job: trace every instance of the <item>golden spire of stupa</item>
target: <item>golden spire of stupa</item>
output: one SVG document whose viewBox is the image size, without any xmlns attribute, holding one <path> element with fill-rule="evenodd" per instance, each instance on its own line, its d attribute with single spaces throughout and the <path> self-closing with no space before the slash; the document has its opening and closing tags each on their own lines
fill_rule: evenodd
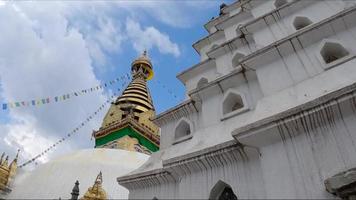
<svg viewBox="0 0 356 200">
<path fill-rule="evenodd" d="M 133 151 L 131 150 L 147 153 L 153 152 L 159 150 L 159 141 L 158 126 L 154 124 L 151 120 L 155 115 L 155 111 L 151 96 L 147 85 L 147 81 L 154 77 L 153 67 L 151 61 L 147 54 L 146 50 L 139 57 L 132 62 L 131 67 L 132 80 L 120 97 L 119 96 L 110 108 L 103 121 L 101 128 L 96 132 L 94 134 L 96 141 L 96 147 L 118 148 Z M 129 134 L 126 129 L 128 128 L 132 129 Z M 116 132 L 121 130 L 125 131 L 118 133 Z"/>
</svg>

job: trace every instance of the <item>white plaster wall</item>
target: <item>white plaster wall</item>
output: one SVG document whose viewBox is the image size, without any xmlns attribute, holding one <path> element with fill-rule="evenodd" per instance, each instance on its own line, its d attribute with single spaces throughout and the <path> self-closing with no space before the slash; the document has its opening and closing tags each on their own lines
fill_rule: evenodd
<svg viewBox="0 0 356 200">
<path fill-rule="evenodd" d="M 217 73 L 221 75 L 225 75 L 231 72 L 234 68 L 232 66 L 232 61 L 231 63 L 232 57 L 231 53 L 227 53 L 227 54 L 222 55 L 215 59 L 216 63 L 217 71 Z"/>
<path fill-rule="evenodd" d="M 225 28 L 224 30 L 226 38 L 227 41 L 232 39 L 236 37 L 237 35 L 236 30 L 239 24 L 242 24 L 240 23 L 238 24 L 233 24 L 235 25 Z"/>
<path fill-rule="evenodd" d="M 337 28 L 342 31 L 336 34 L 328 36 L 322 39 L 320 38 L 316 41 L 304 40 L 301 38 L 297 41 L 293 42 L 294 47 L 289 43 L 280 48 L 280 53 L 282 57 L 280 57 L 270 63 L 263 63 L 257 68 L 256 72 L 264 95 L 268 96 L 302 81 L 324 72 L 326 65 L 320 54 L 321 47 L 326 41 L 337 42 L 343 45 L 350 53 L 350 55 L 356 55 L 356 28 L 348 29 L 340 22 L 336 22 L 332 25 L 338 26 Z M 333 32 L 331 27 L 327 27 L 331 30 L 314 33 L 316 34 L 328 34 Z M 352 60 L 343 64 L 349 64 Z M 295 53 L 290 54 L 291 50 Z M 295 52 L 294 49 L 300 49 Z"/>
<path fill-rule="evenodd" d="M 354 130 L 356 130 L 356 124 L 355 101 L 352 99 L 345 103 L 337 105 L 334 109 L 326 109 L 311 117 L 300 120 L 295 124 L 281 127 L 274 131 L 280 135 L 279 142 L 271 144 L 261 147 L 261 162 L 263 171 L 264 181 L 267 193 L 266 198 L 332 198 L 334 197 L 325 191 L 324 180 L 342 171 L 352 168 L 356 166 L 356 135 Z"/>
<path fill-rule="evenodd" d="M 188 93 L 194 89 L 196 89 L 198 83 L 201 78 L 206 78 L 208 81 L 209 82 L 216 79 L 218 75 L 217 73 L 217 69 L 214 67 L 209 68 L 211 69 L 206 69 L 200 70 L 202 71 L 195 76 L 193 76 L 188 80 L 187 80 L 185 84 L 186 88 L 186 90 Z"/>
<path fill-rule="evenodd" d="M 146 188 L 136 188 L 130 191 L 129 199 L 149 199 L 156 197 L 159 199 L 208 199 L 211 190 L 219 180 L 223 181 L 231 186 L 234 192 L 239 199 L 250 199 L 263 198 L 265 194 L 263 183 L 261 180 L 261 171 L 259 161 L 251 156 L 251 159 L 238 162 L 232 161 L 228 161 L 228 164 L 218 167 L 217 166 L 201 171 L 193 171 L 183 177 L 177 182 L 166 183 L 159 186 L 154 186 Z M 240 157 L 241 153 L 235 152 L 234 153 L 236 157 Z"/>
<path fill-rule="evenodd" d="M 234 9 L 229 12 L 229 16 L 232 16 L 239 13 L 241 10 L 239 7 L 238 9 Z"/>
<path fill-rule="evenodd" d="M 299 8 L 297 9 L 291 9 L 295 12 L 288 12 L 288 15 L 284 16 L 281 18 L 277 15 L 281 15 L 279 13 L 274 17 L 269 17 L 265 20 L 263 19 L 258 22 L 258 25 L 250 25 L 256 27 L 253 32 L 253 36 L 257 45 L 261 48 L 268 45 L 289 35 L 298 31 L 293 26 L 294 17 L 299 16 L 303 16 L 308 17 L 314 24 L 333 15 L 339 12 L 345 8 L 345 4 L 341 1 L 332 0 L 334 1 L 302 1 L 296 3 L 290 6 Z M 261 5 L 267 5 L 271 3 L 268 2 Z M 280 12 L 285 14 L 285 12 L 281 11 Z"/>
<path fill-rule="evenodd" d="M 243 199 L 259 198 L 276 199 L 332 199 L 336 198 L 325 191 L 324 180 L 340 172 L 356 166 L 356 122 L 356 98 L 352 98 L 343 102 L 338 103 L 333 106 L 325 105 L 324 109 L 312 115 L 303 117 L 294 122 L 268 130 L 275 133 L 279 139 L 274 141 L 264 141 L 262 146 L 258 146 L 260 154 L 247 153 L 248 159 L 238 159 L 238 161 L 227 160 L 221 156 L 219 157 L 228 164 L 217 166 L 213 163 L 211 169 L 196 171 L 191 171 L 186 175 L 181 176 L 176 183 L 165 183 L 158 186 L 143 188 L 136 188 L 130 191 L 130 199 L 152 198 L 155 196 L 159 199 L 179 198 L 184 199 L 207 199 L 213 187 L 220 179 L 230 185 L 238 198 Z M 267 134 L 263 130 L 259 135 Z"/>
<path fill-rule="evenodd" d="M 193 128 L 192 132 L 193 136 L 192 140 L 198 143 L 206 137 L 211 137 L 214 142 L 213 135 L 218 137 L 220 136 L 227 139 L 232 139 L 230 134 L 237 125 L 242 125 L 252 113 L 248 111 L 237 115 L 231 118 L 222 121 L 224 116 L 222 111 L 224 96 L 230 92 L 236 92 L 243 95 L 246 102 L 244 102 L 249 108 L 251 112 L 257 103 L 263 96 L 256 74 L 253 72 L 248 72 L 243 75 L 242 73 L 230 79 L 220 83 L 224 92 L 219 91 L 209 88 L 199 94 L 201 101 L 201 111 L 186 116 L 186 119 L 192 122 Z M 174 141 L 174 130 L 180 119 L 177 119 L 169 122 L 161 126 L 161 149 L 165 149 L 170 147 Z M 173 145 L 179 149 L 180 145 L 184 147 L 189 142 L 188 141 Z M 184 151 L 180 150 L 182 154 Z"/>
<path fill-rule="evenodd" d="M 164 150 L 165 149 L 173 145 L 174 142 L 176 141 L 175 136 L 175 129 L 177 124 L 181 118 L 174 120 L 167 123 L 162 126 L 161 127 L 161 138 L 160 149 Z M 191 129 L 191 133 L 194 137 L 195 132 L 200 129 L 199 128 L 200 122 L 199 124 L 199 119 L 196 113 L 194 114 L 192 114 L 184 116 L 185 119 L 189 120 L 189 123 L 190 121 L 192 126 Z"/>
<path fill-rule="evenodd" d="M 255 18 L 257 18 L 275 9 L 274 2 L 274 0 L 266 0 L 268 1 L 264 1 L 264 3 L 260 3 L 253 7 L 252 6 L 251 13 Z"/>
<path fill-rule="evenodd" d="M 235 22 L 231 24 L 232 25 L 225 28 L 224 29 L 226 40 L 227 41 L 228 41 L 235 38 L 237 36 L 237 32 L 236 31 L 239 25 L 242 25 L 249 21 L 253 19 L 254 18 L 246 18 L 242 20 L 235 20 Z"/>
<path fill-rule="evenodd" d="M 216 40 L 210 41 L 208 45 L 204 46 L 200 51 L 201 61 L 203 61 L 207 59 L 208 59 L 207 52 L 211 51 L 214 45 L 219 45 L 225 42 L 226 41 L 225 37 L 223 37 L 221 38 Z"/>
</svg>

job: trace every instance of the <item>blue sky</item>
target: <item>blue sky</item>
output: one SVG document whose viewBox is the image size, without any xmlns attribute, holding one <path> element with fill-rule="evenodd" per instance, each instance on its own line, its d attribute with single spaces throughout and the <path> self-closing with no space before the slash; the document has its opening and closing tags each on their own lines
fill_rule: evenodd
<svg viewBox="0 0 356 200">
<path fill-rule="evenodd" d="M 198 0 L 184 1 L 156 1 L 43 1 L 37 2 L 17 1 L 0 1 L 0 28 L 2 33 L 0 37 L 0 102 L 28 100 L 63 94 L 73 91 L 94 86 L 103 82 L 111 80 L 130 71 L 130 64 L 143 50 L 147 49 L 154 65 L 155 77 L 149 84 L 157 114 L 178 104 L 184 97 L 184 86 L 176 78 L 176 74 L 199 62 L 199 56 L 191 46 L 194 42 L 207 35 L 203 25 L 214 16 L 218 15 L 220 4 L 224 1 L 216 0 L 202 1 Z M 49 104 L 37 107 L 16 108 L 0 112 L 0 151 L 5 151 L 12 156 L 19 147 L 23 161 L 36 155 L 75 127 L 107 99 L 112 89 L 117 89 L 113 87 L 103 92 L 97 92 L 68 100 L 64 102 Z M 45 162 L 52 157 L 82 148 L 92 148 L 94 142 L 90 140 L 91 131 L 99 128 L 105 113 L 107 106 L 104 112 L 100 113 L 75 136 L 38 161 Z M 172 91 L 177 95 L 178 99 L 169 94 L 168 89 Z M 223 2 L 230 4 L 231 0 Z M 157 79 L 163 84 L 158 84 Z"/>
</svg>

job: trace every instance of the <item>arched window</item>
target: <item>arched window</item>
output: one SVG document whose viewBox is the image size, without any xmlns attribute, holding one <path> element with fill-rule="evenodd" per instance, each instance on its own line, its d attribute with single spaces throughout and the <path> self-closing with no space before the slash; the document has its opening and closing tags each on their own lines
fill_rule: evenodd
<svg viewBox="0 0 356 200">
<path fill-rule="evenodd" d="M 341 44 L 334 42 L 326 42 L 323 46 L 320 52 L 321 55 L 326 64 L 330 63 L 348 55 L 349 55 L 349 53 Z"/>
<path fill-rule="evenodd" d="M 246 55 L 240 53 L 236 53 L 233 58 L 232 61 L 232 66 L 235 67 L 239 65 L 241 63 L 238 61 Z"/>
<path fill-rule="evenodd" d="M 288 3 L 287 0 L 276 0 L 274 4 L 276 8 L 278 8 L 282 6 L 287 3 Z"/>
<path fill-rule="evenodd" d="M 200 79 L 197 84 L 197 88 L 199 88 L 199 89 L 203 87 L 208 84 L 208 80 L 207 79 L 203 77 L 203 78 Z"/>
<path fill-rule="evenodd" d="M 232 92 L 230 92 L 226 97 L 223 102 L 223 113 L 224 115 L 234 111 L 240 109 L 244 107 L 243 101 L 240 95 Z"/>
<path fill-rule="evenodd" d="M 237 196 L 234 193 L 231 187 L 231 186 L 220 180 L 219 180 L 212 189 L 210 193 L 209 198 L 211 200 L 237 200 Z"/>
<path fill-rule="evenodd" d="M 293 22 L 293 26 L 294 26 L 296 30 L 299 30 L 311 24 L 312 24 L 312 22 L 309 18 L 300 16 L 299 16 L 295 17 L 295 18 Z"/>
<path fill-rule="evenodd" d="M 176 125 L 175 134 L 175 139 L 177 139 L 187 136 L 191 134 L 191 127 L 187 120 L 183 119 L 178 123 L 177 127 Z"/>
</svg>

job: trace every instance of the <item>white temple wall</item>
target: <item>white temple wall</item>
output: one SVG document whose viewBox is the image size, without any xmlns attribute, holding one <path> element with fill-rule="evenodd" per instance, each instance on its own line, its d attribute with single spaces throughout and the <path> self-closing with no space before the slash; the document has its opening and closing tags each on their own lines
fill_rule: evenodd
<svg viewBox="0 0 356 200">
<path fill-rule="evenodd" d="M 226 40 L 227 41 L 228 41 L 236 37 L 237 35 L 236 30 L 240 23 L 238 23 L 224 29 Z"/>
<path fill-rule="evenodd" d="M 350 54 L 348 57 L 356 55 L 356 38 L 354 34 L 356 33 L 356 28 L 354 27 L 351 29 L 339 32 L 335 35 L 328 36 L 326 35 L 332 32 L 332 28 L 328 27 L 329 31 L 325 31 L 322 33 L 318 32 L 318 34 L 325 34 L 326 38 L 321 40 L 315 36 L 305 40 L 301 37 L 298 42 L 297 40 L 293 40 L 294 47 L 289 43 L 278 48 L 282 56 L 275 60 L 270 63 L 265 63 L 258 67 L 256 71 L 263 93 L 267 96 L 293 85 L 304 80 L 312 77 L 323 72 L 328 73 L 328 69 L 331 69 L 332 63 L 326 64 L 321 56 L 320 52 L 325 42 L 336 42 L 342 45 Z M 291 54 L 289 53 L 295 50 L 292 48 L 301 49 Z M 347 64 L 354 61 L 351 60 L 340 65 Z M 336 67 L 341 67 L 336 62 Z M 342 24 L 338 26 L 342 29 Z M 309 41 L 314 40 L 318 40 L 320 41 Z"/>
<path fill-rule="evenodd" d="M 186 116 L 184 118 L 192 122 L 192 136 L 202 137 L 206 136 L 215 135 L 226 138 L 233 139 L 229 133 L 238 125 L 242 125 L 247 118 L 251 115 L 253 110 L 257 103 L 263 96 L 261 89 L 256 76 L 253 72 L 246 72 L 244 75 L 241 73 L 231 78 L 220 83 L 223 90 L 223 92 L 215 86 L 205 89 L 199 93 L 199 98 L 201 102 L 201 110 L 197 113 Z M 173 144 L 175 141 L 174 137 L 175 129 L 181 118 L 177 118 L 167 123 L 161 125 L 161 149 L 165 149 L 172 145 L 182 145 L 180 144 Z M 230 93 L 240 94 L 243 100 L 244 107 L 241 112 L 231 115 L 233 113 L 223 114 L 223 103 L 226 97 Z M 222 136 L 221 130 L 227 133 Z"/>
<path fill-rule="evenodd" d="M 216 164 L 210 164 L 214 167 L 199 171 L 190 171 L 186 169 L 187 174 L 181 177 L 177 182 L 165 183 L 161 185 L 142 188 L 135 188 L 130 191 L 129 199 L 147 199 L 155 197 L 159 199 L 208 199 L 212 188 L 220 181 L 222 181 L 231 186 L 238 198 L 245 199 L 250 199 L 263 198 L 266 193 L 264 188 L 259 160 L 251 156 L 251 158 L 247 160 L 242 160 L 238 162 L 230 160 L 227 164 L 219 166 L 214 166 Z M 239 157 L 240 153 L 234 151 L 234 154 L 239 154 L 235 157 Z"/>
<path fill-rule="evenodd" d="M 231 53 L 227 53 L 227 54 L 222 55 L 217 58 L 216 58 L 215 62 L 216 61 L 217 72 L 218 72 L 220 76 L 223 75 L 225 75 L 231 72 L 234 68 L 232 66 L 232 61 L 231 63 L 232 57 Z"/>
<path fill-rule="evenodd" d="M 280 12 L 284 14 L 283 10 L 276 12 L 274 17 L 268 16 L 266 20 L 261 20 L 255 24 L 249 26 L 254 26 L 256 30 L 252 31 L 253 36 L 257 44 L 261 48 L 270 44 L 287 36 L 296 32 L 298 32 L 293 25 L 294 20 L 296 16 L 306 17 L 310 19 L 312 23 L 316 23 L 333 15 L 339 12 L 344 9 L 346 5 L 345 5 L 340 1 L 331 0 L 333 1 L 302 1 L 291 5 L 290 7 L 295 7 L 299 9 L 292 9 L 294 12 L 287 15 L 281 17 L 283 18 L 278 17 L 279 13 Z M 270 4 L 271 2 L 261 4 Z"/>
<path fill-rule="evenodd" d="M 190 123 L 191 127 L 191 133 L 194 138 L 195 131 L 199 130 L 200 122 L 200 120 L 197 113 L 192 113 L 194 114 L 186 115 L 184 117 L 173 120 L 170 121 L 161 126 L 161 138 L 160 149 L 162 149 L 162 150 L 171 146 L 176 142 L 175 133 L 176 128 L 179 122 L 182 118 Z"/>
<path fill-rule="evenodd" d="M 212 168 L 198 171 L 182 170 L 188 173 L 179 177 L 177 183 L 165 183 L 158 186 L 130 190 L 130 199 L 151 198 L 156 197 L 160 199 L 174 198 L 191 199 L 197 198 L 202 199 L 208 199 L 212 188 L 220 180 L 230 185 L 239 199 L 263 198 L 280 199 L 288 198 L 319 199 L 331 199 L 335 198 L 325 190 L 324 181 L 339 172 L 347 170 L 356 166 L 356 136 L 355 132 L 356 128 L 356 98 L 354 97 L 341 103 L 333 102 L 333 106 L 326 104 L 322 109 L 295 121 L 280 125 L 268 131 L 273 133 L 277 139 L 260 141 L 257 147 L 260 154 L 246 153 L 248 159 L 241 159 L 234 161 L 220 157 L 226 164 L 218 166 L 211 162 Z M 259 133 L 259 135 L 267 134 L 266 130 Z M 245 147 L 252 151 L 250 147 Z"/>
<path fill-rule="evenodd" d="M 208 81 L 209 82 L 216 79 L 217 75 L 217 69 L 214 67 L 209 68 L 211 69 L 207 69 L 201 70 L 201 72 L 195 76 L 193 76 L 185 82 L 186 90 L 187 94 L 188 93 L 193 90 L 196 89 L 199 82 L 202 78 L 206 78 Z"/>
<path fill-rule="evenodd" d="M 226 41 L 232 40 L 233 39 L 237 36 L 237 32 L 236 31 L 238 27 L 239 26 L 244 24 L 251 20 L 253 20 L 253 19 L 251 16 L 250 18 L 246 18 L 242 20 L 236 20 L 232 22 L 229 23 L 233 23 L 232 24 L 224 28 L 225 38 L 226 36 Z"/>
<path fill-rule="evenodd" d="M 330 107 L 317 113 L 311 117 L 307 117 L 287 126 L 281 126 L 274 130 L 276 134 L 279 138 L 278 142 L 273 143 L 260 147 L 262 155 L 261 162 L 267 194 L 266 198 L 332 198 L 334 197 L 325 191 L 324 180 L 342 171 L 347 170 L 356 166 L 356 133 L 355 135 L 356 126 L 355 99 L 353 98 L 344 103 L 339 104 L 332 109 Z"/>
<path fill-rule="evenodd" d="M 210 40 L 209 42 L 210 43 L 202 48 L 201 49 L 199 53 L 200 53 L 200 57 L 201 61 L 203 61 L 209 58 L 206 54 L 214 48 L 225 42 L 226 40 L 223 36 L 222 38 L 213 40 L 213 38 L 211 42 Z"/>
</svg>

